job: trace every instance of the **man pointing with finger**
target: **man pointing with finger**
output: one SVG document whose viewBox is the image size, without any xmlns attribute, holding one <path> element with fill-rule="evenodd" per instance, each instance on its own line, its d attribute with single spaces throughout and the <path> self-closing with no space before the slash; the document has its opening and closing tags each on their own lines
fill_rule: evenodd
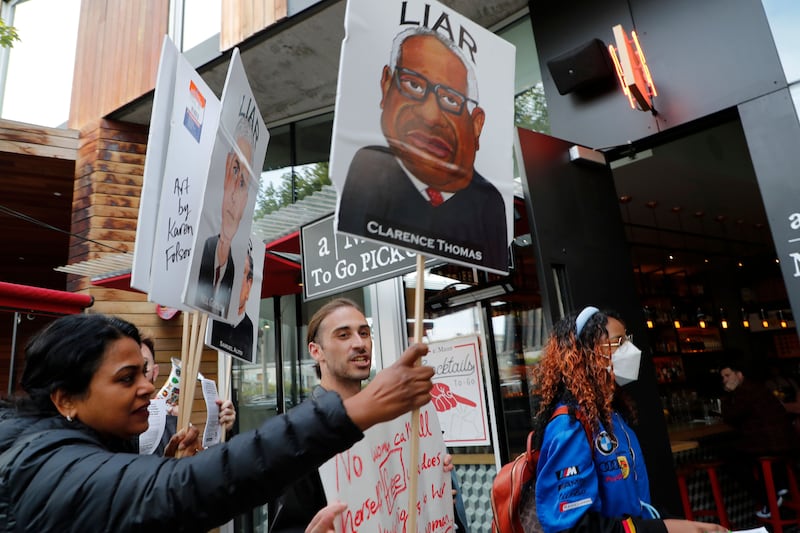
<svg viewBox="0 0 800 533">
<path fill-rule="evenodd" d="M 321 383 L 311 391 L 311 399 L 330 391 L 335 391 L 345 400 L 354 396 L 362 389 L 362 381 L 369 377 L 372 363 L 372 340 L 371 329 L 364 315 L 355 302 L 344 298 L 338 298 L 323 305 L 309 320 L 307 334 L 309 354 L 316 360 L 315 369 Z M 278 500 L 270 503 L 270 533 L 286 533 L 305 532 L 308 525 L 318 523 L 323 512 L 332 508 L 341 511 L 344 507 L 335 507 L 337 503 L 328 504 L 319 474 L 315 472 L 295 482 Z M 424 345 L 417 344 L 405 351 L 402 358 L 413 351 L 428 350 Z"/>
</svg>

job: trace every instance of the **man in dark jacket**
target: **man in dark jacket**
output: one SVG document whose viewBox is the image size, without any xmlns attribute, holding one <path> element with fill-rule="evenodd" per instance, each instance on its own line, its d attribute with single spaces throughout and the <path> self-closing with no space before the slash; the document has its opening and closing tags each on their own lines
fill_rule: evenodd
<svg viewBox="0 0 800 533">
<path fill-rule="evenodd" d="M 752 476 L 755 467 L 760 469 L 759 456 L 786 456 L 797 450 L 788 415 L 783 406 L 767 387 L 756 381 L 746 378 L 742 364 L 731 362 L 724 365 L 720 372 L 724 387 L 728 393 L 722 400 L 722 415 L 724 422 L 734 427 L 736 435 L 732 443 L 734 466 L 730 472 L 744 486 L 762 507 L 756 514 L 759 518 L 769 518 L 771 514 L 768 507 L 765 488 L 762 482 Z M 785 470 L 782 466 L 773 470 L 774 479 L 779 508 L 788 486 Z"/>
<path fill-rule="evenodd" d="M 316 361 L 315 370 L 322 383 L 313 389 L 309 401 L 313 401 L 330 391 L 335 391 L 345 400 L 361 391 L 362 381 L 370 376 L 372 346 L 371 329 L 359 307 L 350 300 L 340 298 L 331 301 L 320 308 L 309 321 L 307 337 L 309 353 Z M 270 503 L 270 533 L 303 533 L 316 514 L 327 505 L 324 489 L 318 472 L 313 472 L 300 479 L 285 491 L 281 497 Z M 455 516 L 458 532 L 465 532 L 466 517 L 461 506 L 461 516 Z"/>
</svg>

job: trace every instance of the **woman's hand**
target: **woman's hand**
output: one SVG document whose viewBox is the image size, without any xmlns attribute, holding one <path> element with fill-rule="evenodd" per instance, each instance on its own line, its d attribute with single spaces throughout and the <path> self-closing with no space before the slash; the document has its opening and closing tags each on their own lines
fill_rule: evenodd
<svg viewBox="0 0 800 533">
<path fill-rule="evenodd" d="M 339 502 L 334 502 L 329 504 L 317 513 L 309 524 L 304 533 L 335 533 L 334 521 L 347 507 L 345 503 Z"/>
<path fill-rule="evenodd" d="M 217 398 L 216 403 L 219 407 L 219 422 L 221 427 L 226 431 L 230 431 L 235 423 L 236 417 L 236 413 L 231 400 L 224 400 Z"/>
<path fill-rule="evenodd" d="M 181 430 L 172 436 L 164 451 L 164 457 L 182 458 L 196 455 L 197 451 L 202 451 L 202 446 L 197 427 L 190 425 L 189 427 Z"/>
<path fill-rule="evenodd" d="M 669 533 L 729 533 L 729 530 L 720 525 L 712 523 L 688 521 L 689 520 L 667 519 L 664 523 Z"/>
<path fill-rule="evenodd" d="M 443 470 L 446 474 L 447 473 L 451 472 L 455 467 L 452 461 L 452 455 L 448 453 L 446 453 L 443 460 Z"/>
</svg>

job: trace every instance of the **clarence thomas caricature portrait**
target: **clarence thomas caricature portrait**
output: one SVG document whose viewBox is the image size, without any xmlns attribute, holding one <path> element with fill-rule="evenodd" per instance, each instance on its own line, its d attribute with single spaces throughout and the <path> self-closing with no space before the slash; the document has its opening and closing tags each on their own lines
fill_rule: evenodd
<svg viewBox="0 0 800 533">
<path fill-rule="evenodd" d="M 475 170 L 474 165 L 486 116 L 479 99 L 477 79 L 472 62 L 455 43 L 440 33 L 421 26 L 414 26 L 401 31 L 394 39 L 389 63 L 383 67 L 380 79 L 381 96 L 381 130 L 388 146 L 367 146 L 359 149 L 350 163 L 339 204 L 338 231 L 396 243 L 401 246 L 412 243 L 417 250 L 427 248 L 435 255 L 503 271 L 508 268 L 508 239 L 504 199 L 496 187 Z"/>
</svg>

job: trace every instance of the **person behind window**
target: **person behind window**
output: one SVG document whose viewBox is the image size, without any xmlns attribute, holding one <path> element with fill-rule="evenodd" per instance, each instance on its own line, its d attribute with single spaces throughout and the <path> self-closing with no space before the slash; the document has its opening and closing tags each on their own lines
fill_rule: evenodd
<svg viewBox="0 0 800 533">
<path fill-rule="evenodd" d="M 735 435 L 727 451 L 729 462 L 732 466 L 729 470 L 731 474 L 750 494 L 756 501 L 759 507 L 755 514 L 760 518 L 771 518 L 771 513 L 769 509 L 764 483 L 753 476 L 754 468 L 760 468 L 759 457 L 768 455 L 777 456 L 787 456 L 796 451 L 797 443 L 792 432 L 790 419 L 785 409 L 776 396 L 762 383 L 747 377 L 745 370 L 746 364 L 739 360 L 733 360 L 722 363 L 720 373 L 726 394 L 721 401 L 723 421 L 734 427 Z M 785 468 L 774 468 L 773 472 L 778 508 L 782 505 L 784 496 L 788 493 L 788 483 Z"/>
</svg>

